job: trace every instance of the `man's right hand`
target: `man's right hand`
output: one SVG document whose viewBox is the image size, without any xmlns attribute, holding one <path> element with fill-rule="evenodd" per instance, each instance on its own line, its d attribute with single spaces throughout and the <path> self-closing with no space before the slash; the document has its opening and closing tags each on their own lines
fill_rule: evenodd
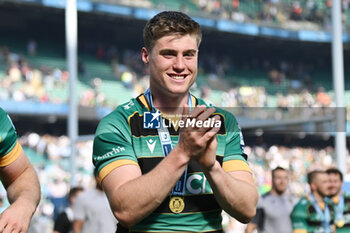
<svg viewBox="0 0 350 233">
<path fill-rule="evenodd" d="M 193 126 L 189 126 L 180 130 L 180 136 L 178 146 L 190 159 L 198 160 L 199 163 L 203 162 L 203 166 L 210 166 L 209 161 L 215 162 L 217 145 L 216 138 L 216 134 L 219 130 L 219 128 L 209 126 L 208 128 L 202 127 L 197 127 L 196 124 Z M 212 107 L 208 109 L 205 105 L 200 105 L 195 107 L 190 113 L 186 104 L 183 111 L 183 119 L 184 121 L 188 120 L 203 121 L 203 122 L 209 119 L 211 115 L 215 112 L 215 108 Z M 219 116 L 215 116 L 212 120 L 214 121 L 219 120 Z M 210 149 L 209 153 L 205 152 Z M 205 158 L 202 157 L 205 156 Z"/>
</svg>

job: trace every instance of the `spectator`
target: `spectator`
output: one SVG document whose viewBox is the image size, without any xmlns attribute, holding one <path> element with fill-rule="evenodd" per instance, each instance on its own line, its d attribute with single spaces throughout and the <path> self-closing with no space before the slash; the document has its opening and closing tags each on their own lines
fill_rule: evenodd
<svg viewBox="0 0 350 233">
<path fill-rule="evenodd" d="M 77 197 L 83 190 L 83 188 L 81 187 L 75 187 L 70 190 L 70 191 L 68 195 L 69 206 L 61 213 L 58 215 L 54 224 L 54 232 L 52 233 L 72 233 L 73 231 L 73 223 L 74 217 L 73 210 L 72 208 Z"/>
<path fill-rule="evenodd" d="M 258 233 L 292 233 L 292 225 L 290 215 L 296 202 L 295 197 L 287 193 L 287 189 L 289 177 L 288 171 L 282 167 L 278 167 L 272 170 L 272 187 L 270 191 L 262 196 L 259 200 L 257 208 L 257 213 L 256 215 L 247 226 L 245 233 L 253 233 L 254 229 L 258 229 Z"/>
<path fill-rule="evenodd" d="M 239 0 L 232 0 L 232 7 L 233 11 L 238 11 L 239 10 L 240 2 Z"/>
<path fill-rule="evenodd" d="M 302 17 L 303 10 L 301 6 L 299 1 L 295 1 L 292 6 L 291 16 L 290 17 L 292 20 L 299 21 L 303 18 Z"/>
<path fill-rule="evenodd" d="M 73 233 L 95 233 L 99 232 L 108 233 L 115 233 L 116 231 L 117 221 L 113 215 L 111 210 L 106 196 L 102 189 L 101 183 L 100 182 L 95 171 L 94 173 L 96 184 L 95 188 L 87 190 L 81 193 L 77 198 L 73 206 L 74 221 L 73 224 Z"/>
<path fill-rule="evenodd" d="M 27 51 L 30 56 L 34 56 L 36 54 L 37 48 L 37 44 L 35 40 L 31 39 L 31 41 L 30 39 L 27 45 Z"/>
</svg>

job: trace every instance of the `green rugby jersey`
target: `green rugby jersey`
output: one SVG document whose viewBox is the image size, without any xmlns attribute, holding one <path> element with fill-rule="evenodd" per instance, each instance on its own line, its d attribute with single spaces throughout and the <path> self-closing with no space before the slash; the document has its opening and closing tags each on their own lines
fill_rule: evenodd
<svg viewBox="0 0 350 233">
<path fill-rule="evenodd" d="M 19 156 L 22 151 L 22 147 L 21 146 L 17 141 L 17 134 L 10 118 L 6 112 L 1 108 L 0 109 L 0 167 L 6 166 L 10 164 L 16 160 Z"/>
<path fill-rule="evenodd" d="M 349 233 L 350 231 L 350 194 L 348 193 L 344 193 L 343 196 L 344 196 L 344 200 L 343 215 L 344 225 L 342 226 L 338 226 L 336 225 L 336 232 L 339 233 Z M 338 209 L 339 197 L 334 197 L 336 198 L 332 198 L 332 200 L 334 207 L 335 213 L 337 213 Z M 336 223 L 336 221 L 334 222 Z M 335 215 L 336 217 L 336 214 Z"/>
<path fill-rule="evenodd" d="M 97 169 L 99 177 L 101 181 L 114 169 L 125 164 L 133 164 L 139 166 L 143 174 L 147 173 L 155 167 L 164 157 L 160 140 L 158 134 L 157 129 L 147 129 L 143 128 L 143 116 L 145 112 L 149 112 L 150 108 L 143 94 L 127 103 L 119 106 L 111 113 L 102 119 L 97 129 L 94 141 L 93 150 L 93 162 Z M 187 177 L 184 199 L 185 203 L 185 208 L 182 213 L 176 214 L 172 213 L 169 208 L 169 195 L 164 201 L 154 212 L 130 229 L 126 229 L 118 225 L 118 232 L 173 232 L 177 231 L 196 232 L 222 232 L 221 217 L 222 210 L 216 201 L 209 183 L 198 165 L 195 161 L 191 161 L 188 166 Z M 236 171 L 250 171 L 243 149 L 244 145 L 242 134 L 234 116 L 228 112 L 217 108 L 215 114 L 219 115 L 223 123 L 217 135 L 218 142 L 217 155 L 217 159 L 227 172 Z M 172 126 L 168 128 L 174 149 L 178 141 L 179 132 Z M 201 104 L 205 104 L 203 100 L 192 97 L 192 102 L 196 105 Z"/>
<path fill-rule="evenodd" d="M 322 225 L 322 218 L 317 212 L 308 197 L 302 197 L 296 205 L 293 210 L 291 216 L 292 221 L 293 233 L 325 233 Z M 327 204 L 329 208 L 331 219 L 329 232 L 332 233 L 334 230 L 334 209 L 332 203 L 328 202 L 323 202 L 321 207 L 323 211 L 324 209 L 323 205 Z"/>
</svg>

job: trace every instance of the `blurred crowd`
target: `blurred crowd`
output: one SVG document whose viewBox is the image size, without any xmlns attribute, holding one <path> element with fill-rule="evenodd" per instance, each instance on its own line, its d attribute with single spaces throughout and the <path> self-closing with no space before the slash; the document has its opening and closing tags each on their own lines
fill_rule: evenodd
<svg viewBox="0 0 350 233">
<path fill-rule="evenodd" d="M 71 172 L 70 143 L 69 138 L 65 136 L 38 135 L 37 133 L 28 133 L 19 138 L 19 142 L 23 145 L 24 150 L 36 169 L 40 180 L 42 195 L 42 199 L 32 221 L 31 227 L 29 233 L 44 232 L 52 232 L 54 220 L 57 216 L 67 205 L 67 195 L 70 189 Z M 87 189 L 92 188 L 95 184 L 93 173 L 93 166 L 91 161 L 92 151 L 92 140 L 85 141 L 76 143 L 77 152 L 76 159 L 76 186 L 83 187 Z"/>
<path fill-rule="evenodd" d="M 198 4 L 201 11 L 217 17 L 234 20 L 240 22 L 253 22 L 265 25 L 274 25 L 289 29 L 297 30 L 300 29 L 321 29 L 330 30 L 332 0 L 327 0 L 323 1 L 317 0 L 295 0 L 291 1 L 285 0 L 256 0 L 252 1 L 242 0 L 198 0 Z M 348 23 L 349 0 L 342 0 L 342 18 L 344 23 Z"/>
<path fill-rule="evenodd" d="M 197 85 L 193 86 L 193 91 L 200 97 L 220 107 L 277 107 L 281 108 L 294 107 L 334 107 L 333 95 L 317 83 L 316 77 L 310 75 L 316 68 L 311 65 L 303 65 L 289 61 L 275 62 L 267 58 L 261 59 L 232 61 L 229 57 L 221 57 L 211 53 L 199 57 L 199 75 Z M 28 46 L 28 55 L 11 52 L 7 46 L 0 46 L 0 59 L 3 63 L 0 67 L 0 100 L 24 101 L 28 100 L 41 103 L 52 103 L 56 104 L 67 103 L 68 99 L 68 84 L 69 72 L 56 67 L 50 67 L 42 64 L 38 67 L 30 63 L 32 57 L 34 53 L 29 41 Z M 83 54 L 94 54 L 96 61 L 103 61 L 111 65 L 113 80 L 122 84 L 129 97 L 136 96 L 148 88 L 148 74 L 140 58 L 139 52 L 128 49 L 120 51 L 115 47 L 101 44 L 82 43 L 81 50 Z M 114 103 L 110 100 L 111 96 L 101 88 L 104 84 L 105 77 L 92 77 L 92 82 L 84 88 L 78 89 L 79 95 L 79 102 L 80 106 L 94 107 L 107 106 L 111 109 L 121 103 Z M 242 84 L 250 79 L 249 73 L 244 73 L 245 70 L 254 70 L 260 72 L 267 78 L 261 85 Z M 89 68 L 80 60 L 79 67 L 80 78 L 84 78 L 84 74 L 89 73 Z M 247 77 L 237 77 L 236 72 L 241 72 Z M 275 94 L 270 94 L 273 87 Z"/>
<path fill-rule="evenodd" d="M 303 29 L 326 30 L 330 30 L 331 20 L 331 14 L 332 0 L 198 0 L 192 1 L 188 0 L 186 1 L 181 1 L 181 4 L 176 4 L 178 8 L 173 10 L 177 10 L 191 14 L 195 14 L 218 19 L 230 19 L 239 22 L 251 22 L 271 26 L 277 26 L 288 29 L 297 30 Z M 162 10 L 168 10 L 168 5 L 162 1 L 142 0 L 135 1 L 125 0 L 97 0 L 103 2 L 149 8 L 156 8 Z M 341 0 L 342 12 L 342 20 L 349 29 L 349 12 L 350 0 Z"/>
<path fill-rule="evenodd" d="M 284 108 L 307 107 L 333 107 L 335 106 L 331 95 L 324 91 L 321 87 L 318 92 L 312 93 L 306 89 L 299 93 L 289 93 L 285 95 L 281 93 L 277 93 L 276 95 L 270 95 L 266 92 L 264 87 L 240 86 L 242 87 L 232 88 L 227 91 L 222 91 L 219 99 L 213 101 L 211 97 L 212 89 L 208 87 L 203 87 L 201 90 L 201 98 L 217 106 L 226 107 L 272 107 L 284 109 Z"/>
<path fill-rule="evenodd" d="M 0 77 L 0 85 L 1 89 L 0 100 L 6 100 L 23 101 L 30 100 L 43 103 L 47 102 L 59 104 L 64 103 L 68 100 L 63 96 L 50 96 L 50 91 L 55 90 L 66 89 L 69 75 L 68 71 L 53 67 L 50 67 L 43 65 L 37 68 L 30 65 L 24 55 L 12 52 L 11 52 L 7 46 L 0 46 L 0 59 L 2 60 L 4 68 L 4 73 Z M 35 54 L 35 49 L 28 47 L 28 56 Z"/>
</svg>

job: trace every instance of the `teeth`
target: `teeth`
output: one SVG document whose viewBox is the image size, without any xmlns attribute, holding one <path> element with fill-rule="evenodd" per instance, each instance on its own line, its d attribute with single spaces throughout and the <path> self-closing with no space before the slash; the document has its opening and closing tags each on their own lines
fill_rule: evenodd
<svg viewBox="0 0 350 233">
<path fill-rule="evenodd" d="M 183 80 L 184 78 L 184 76 L 172 76 L 173 79 L 179 80 Z"/>
</svg>

